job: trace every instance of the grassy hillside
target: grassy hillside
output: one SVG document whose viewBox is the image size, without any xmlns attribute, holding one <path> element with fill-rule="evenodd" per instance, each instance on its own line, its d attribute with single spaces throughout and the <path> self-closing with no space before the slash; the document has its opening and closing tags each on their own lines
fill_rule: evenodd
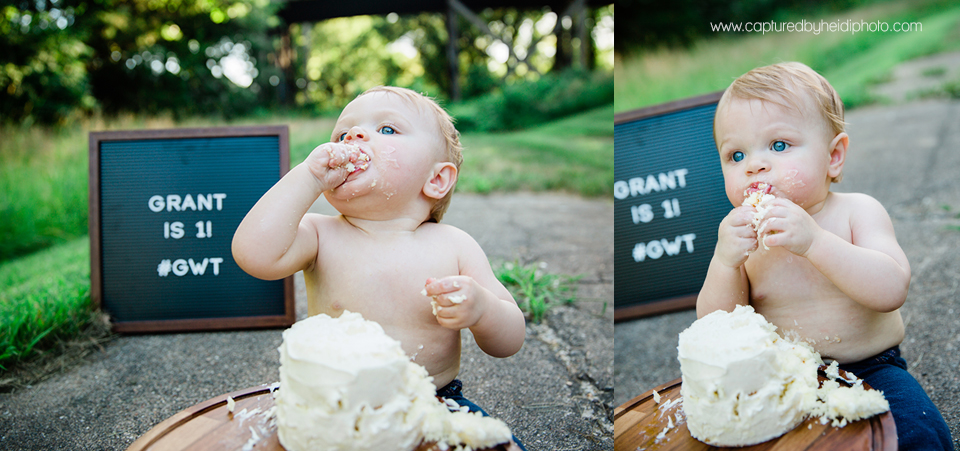
<svg viewBox="0 0 960 451">
<path fill-rule="evenodd" d="M 869 85 L 886 79 L 894 66 L 901 62 L 921 56 L 960 48 L 960 6 L 954 2 L 901 0 L 874 4 L 837 14 L 814 16 L 785 16 L 783 22 L 809 22 L 882 21 L 891 26 L 895 22 L 919 23 L 922 31 L 900 32 L 823 32 L 816 34 L 806 32 L 756 33 L 740 35 L 717 33 L 715 38 L 698 41 L 688 49 L 663 49 L 648 51 L 628 59 L 617 58 L 615 72 L 615 112 L 621 112 L 724 89 L 737 77 L 755 67 L 786 61 L 800 61 L 820 72 L 835 86 L 848 108 L 874 101 L 868 91 Z"/>
</svg>

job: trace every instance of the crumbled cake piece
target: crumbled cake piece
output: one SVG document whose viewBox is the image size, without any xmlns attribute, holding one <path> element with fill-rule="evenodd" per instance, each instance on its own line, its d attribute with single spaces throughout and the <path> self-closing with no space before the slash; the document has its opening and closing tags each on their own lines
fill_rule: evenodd
<svg viewBox="0 0 960 451">
<path fill-rule="evenodd" d="M 764 235 L 761 227 L 764 219 L 771 206 L 770 204 L 776 197 L 768 192 L 773 188 L 769 185 L 761 182 L 757 185 L 755 189 L 748 189 L 744 191 L 745 198 L 742 205 L 753 207 L 756 211 L 753 218 L 752 223 L 754 229 L 758 235 L 758 239 L 766 250 L 770 249 L 765 243 L 765 236 L 776 232 L 770 232 Z"/>
</svg>

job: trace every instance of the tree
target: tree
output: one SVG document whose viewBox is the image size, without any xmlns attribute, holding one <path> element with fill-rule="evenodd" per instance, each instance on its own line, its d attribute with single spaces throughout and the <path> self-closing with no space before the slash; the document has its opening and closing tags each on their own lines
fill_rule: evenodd
<svg viewBox="0 0 960 451">
<path fill-rule="evenodd" d="M 73 6 L 61 6 L 62 0 L 51 0 L 49 8 L 44 2 L 25 2 L 0 8 L 0 113 L 4 121 L 27 123 L 55 123 L 65 120 L 72 115 L 76 105 L 92 106 L 93 100 L 88 93 L 89 88 L 84 60 L 90 55 L 91 49 L 83 43 L 84 33 L 71 33 L 63 30 L 77 30 L 76 17 L 83 10 Z"/>
<path fill-rule="evenodd" d="M 268 31 L 279 23 L 273 14 L 278 6 L 268 0 L 31 0 L 4 7 L 0 30 L 0 49 L 8 60 L 0 68 L 0 102 L 5 122 L 52 123 L 68 121 L 76 112 L 90 112 L 98 108 L 109 115 L 125 111 L 153 113 L 169 112 L 176 116 L 202 113 L 229 116 L 245 113 L 276 98 L 273 91 L 279 78 L 268 57 L 275 45 Z"/>
</svg>

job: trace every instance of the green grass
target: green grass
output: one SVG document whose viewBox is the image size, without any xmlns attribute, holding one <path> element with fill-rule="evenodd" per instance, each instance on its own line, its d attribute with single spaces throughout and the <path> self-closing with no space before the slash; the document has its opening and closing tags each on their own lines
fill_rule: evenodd
<svg viewBox="0 0 960 451">
<path fill-rule="evenodd" d="M 0 141 L 0 205 L 0 253 L 0 263 L 16 255 L 22 255 L 87 234 L 87 201 L 88 191 L 86 139 L 78 143 L 79 131 L 70 131 L 50 134 L 46 131 L 35 129 L 23 131 L 6 128 L 0 131 L 5 138 Z M 79 150 L 81 144 L 84 151 Z"/>
<path fill-rule="evenodd" d="M 821 72 L 837 90 L 849 108 L 877 101 L 869 94 L 868 87 L 887 78 L 896 64 L 921 56 L 960 48 L 960 6 L 939 0 L 915 2 L 900 0 L 858 8 L 843 13 L 813 17 L 785 17 L 783 21 L 853 21 L 922 22 L 922 31 L 901 33 L 863 32 L 858 33 L 824 32 L 820 34 L 789 32 L 768 34 L 724 35 L 700 41 L 686 50 L 666 49 L 648 51 L 630 59 L 617 59 L 615 71 L 615 112 L 621 112 L 724 89 L 737 77 L 753 68 L 784 61 L 800 61 Z"/>
<path fill-rule="evenodd" d="M 31 255 L 0 264 L 0 369 L 4 369 L 11 364 L 28 360 L 62 340 L 67 340 L 80 334 L 94 317 L 89 294 L 90 286 L 89 239 L 80 238 Z"/>
<path fill-rule="evenodd" d="M 613 165 L 613 109 L 611 105 L 523 131 L 496 133 L 469 133 L 462 136 L 464 159 L 457 187 L 458 192 L 488 193 L 498 191 L 564 191 L 587 196 L 608 196 L 612 194 Z"/>
<path fill-rule="evenodd" d="M 575 285 L 579 277 L 546 273 L 546 263 L 532 263 L 523 265 L 516 261 L 494 265 L 494 272 L 496 276 L 508 289 L 514 297 L 521 309 L 531 321 L 539 323 L 550 308 L 560 305 L 573 303 L 575 299 Z"/>
</svg>

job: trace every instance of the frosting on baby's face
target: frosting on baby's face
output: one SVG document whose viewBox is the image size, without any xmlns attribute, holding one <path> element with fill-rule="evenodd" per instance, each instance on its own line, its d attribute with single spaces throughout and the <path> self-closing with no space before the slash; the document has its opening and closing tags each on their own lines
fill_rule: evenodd
<svg viewBox="0 0 960 451">
<path fill-rule="evenodd" d="M 435 119 L 401 96 L 388 92 L 374 92 L 359 96 L 344 108 L 332 133 L 331 140 L 356 147 L 362 156 L 356 162 L 345 183 L 328 194 L 328 200 L 345 202 L 363 195 L 374 194 L 385 200 L 394 200 L 417 195 L 428 177 L 433 165 L 442 154 L 442 135 Z"/>
<path fill-rule="evenodd" d="M 829 192 L 831 155 L 831 133 L 821 115 L 810 105 L 806 105 L 800 110 L 761 100 L 733 98 L 717 114 L 715 130 L 727 195 L 734 205 L 740 205 L 761 182 L 770 187 L 769 194 L 788 199 L 805 208 L 823 201 Z"/>
</svg>

